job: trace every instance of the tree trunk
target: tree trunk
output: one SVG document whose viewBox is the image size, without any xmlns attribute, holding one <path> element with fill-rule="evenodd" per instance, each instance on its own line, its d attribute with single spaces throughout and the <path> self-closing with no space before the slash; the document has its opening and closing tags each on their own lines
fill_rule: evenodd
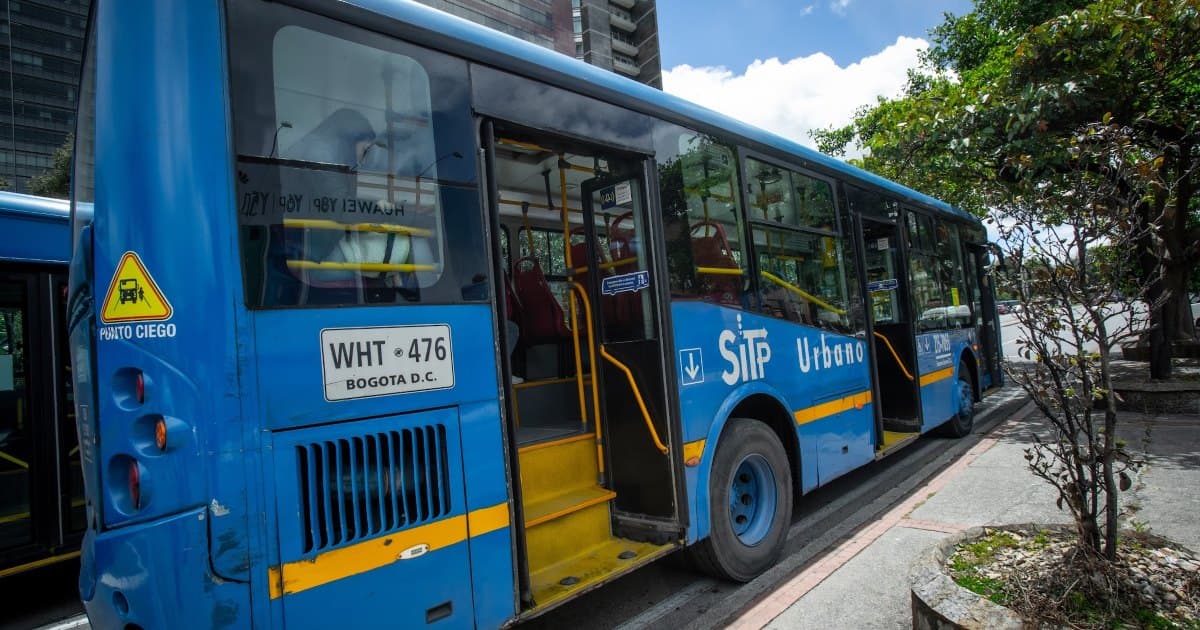
<svg viewBox="0 0 1200 630">
<path fill-rule="evenodd" d="M 1166 380 L 1172 376 L 1171 355 L 1171 347 L 1164 330 L 1164 313 L 1166 304 L 1162 302 L 1164 288 L 1162 279 L 1157 275 L 1158 259 L 1154 252 L 1156 245 L 1148 235 L 1142 240 L 1140 262 L 1145 277 L 1152 278 L 1145 294 L 1145 302 L 1151 305 L 1158 304 L 1156 308 L 1151 308 L 1149 314 L 1149 329 L 1146 334 L 1149 342 L 1150 362 L 1149 360 L 1150 378 L 1154 380 Z M 1144 212 L 1149 209 L 1150 204 L 1142 203 L 1140 209 Z"/>
</svg>

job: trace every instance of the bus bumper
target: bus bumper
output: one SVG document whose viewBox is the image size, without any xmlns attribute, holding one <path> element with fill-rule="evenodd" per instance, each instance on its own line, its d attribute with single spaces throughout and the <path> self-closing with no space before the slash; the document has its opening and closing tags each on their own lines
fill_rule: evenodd
<svg viewBox="0 0 1200 630">
<path fill-rule="evenodd" d="M 98 533 L 89 529 L 83 541 L 81 559 L 80 594 L 93 628 L 199 628 L 244 627 L 250 625 L 249 585 L 219 580 L 210 570 L 206 509 L 200 508 L 163 519 Z M 107 567 L 103 573 L 96 573 L 96 567 Z"/>
</svg>

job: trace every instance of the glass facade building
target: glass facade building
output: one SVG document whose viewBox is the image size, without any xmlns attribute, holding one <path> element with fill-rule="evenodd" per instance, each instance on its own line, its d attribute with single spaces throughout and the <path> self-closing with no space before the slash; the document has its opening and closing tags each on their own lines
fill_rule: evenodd
<svg viewBox="0 0 1200 630">
<path fill-rule="evenodd" d="M 79 71 L 90 0 L 0 0 L 0 175 L 10 191 L 27 192 L 29 178 L 42 173 L 51 166 L 53 153 L 64 143 L 74 128 L 78 94 Z"/>
</svg>

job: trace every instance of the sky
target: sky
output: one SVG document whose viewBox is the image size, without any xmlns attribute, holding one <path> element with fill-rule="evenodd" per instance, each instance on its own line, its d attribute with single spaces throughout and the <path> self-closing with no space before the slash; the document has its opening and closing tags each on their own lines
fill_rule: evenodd
<svg viewBox="0 0 1200 630">
<path fill-rule="evenodd" d="M 972 0 L 658 0 L 657 7 L 664 90 L 810 146 L 815 146 L 807 131 L 848 123 L 857 108 L 874 103 L 878 96 L 894 97 L 901 94 L 909 68 L 917 66 L 919 53 L 928 47 L 928 30 L 942 22 L 945 11 L 958 15 L 971 11 Z"/>
</svg>

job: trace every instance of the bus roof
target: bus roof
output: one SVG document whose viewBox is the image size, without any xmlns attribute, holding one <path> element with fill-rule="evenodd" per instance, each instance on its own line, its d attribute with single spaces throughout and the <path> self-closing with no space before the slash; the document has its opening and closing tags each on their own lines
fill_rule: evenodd
<svg viewBox="0 0 1200 630">
<path fill-rule="evenodd" d="M 0 233 L 6 234 L 6 238 L 0 240 L 0 260 L 64 264 L 68 262 L 70 255 L 70 203 L 66 200 L 54 199 L 10 192 L 0 191 Z"/>
<path fill-rule="evenodd" d="M 406 33 L 426 44 L 487 64 L 542 80 L 546 79 L 565 88 L 649 114 L 702 127 L 701 131 L 720 130 L 729 135 L 738 136 L 746 144 L 755 144 L 795 157 L 858 181 L 887 191 L 903 200 L 927 206 L 949 216 L 976 224 L 981 223 L 977 217 L 937 199 L 883 178 L 780 136 L 711 110 L 692 102 L 557 52 L 409 0 L 348 0 L 352 4 L 411 25 L 422 31 L 440 34 L 431 36 L 420 32 Z"/>
</svg>

